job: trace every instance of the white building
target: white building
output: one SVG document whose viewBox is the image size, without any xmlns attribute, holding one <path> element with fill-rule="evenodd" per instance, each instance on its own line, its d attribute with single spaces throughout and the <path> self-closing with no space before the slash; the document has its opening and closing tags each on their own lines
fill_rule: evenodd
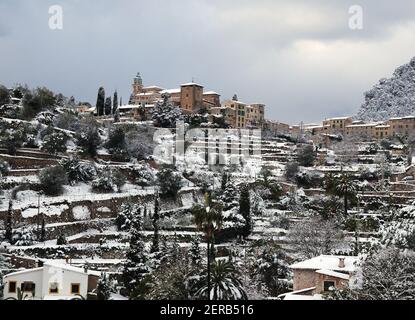
<svg viewBox="0 0 415 320">
<path fill-rule="evenodd" d="M 4 289 L 4 299 L 13 298 L 17 299 L 18 293 L 18 288 L 20 288 L 21 292 L 26 299 L 41 300 L 69 300 L 81 296 L 86 299 L 89 293 L 96 289 L 98 281 L 101 275 L 99 272 L 84 269 L 71 266 L 67 264 L 47 261 L 42 267 L 15 272 L 7 275 L 3 277 Z"/>
</svg>

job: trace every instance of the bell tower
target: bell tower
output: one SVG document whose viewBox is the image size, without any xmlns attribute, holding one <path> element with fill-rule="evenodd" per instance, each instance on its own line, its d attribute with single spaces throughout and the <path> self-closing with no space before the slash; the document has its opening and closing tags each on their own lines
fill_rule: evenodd
<svg viewBox="0 0 415 320">
<path fill-rule="evenodd" d="M 143 83 L 142 78 L 139 71 L 134 79 L 133 84 L 133 95 L 135 96 L 137 94 L 141 93 L 143 88 Z"/>
</svg>

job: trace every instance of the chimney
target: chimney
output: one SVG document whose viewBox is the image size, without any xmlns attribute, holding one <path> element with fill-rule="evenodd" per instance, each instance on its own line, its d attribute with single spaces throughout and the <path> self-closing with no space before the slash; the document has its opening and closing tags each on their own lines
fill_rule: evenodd
<svg viewBox="0 0 415 320">
<path fill-rule="evenodd" d="M 341 268 L 345 268 L 345 258 L 339 258 L 339 263 L 338 267 Z"/>
</svg>

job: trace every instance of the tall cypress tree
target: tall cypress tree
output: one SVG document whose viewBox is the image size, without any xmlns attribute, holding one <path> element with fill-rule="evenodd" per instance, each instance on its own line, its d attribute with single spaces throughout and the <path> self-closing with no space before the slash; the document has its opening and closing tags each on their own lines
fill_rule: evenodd
<svg viewBox="0 0 415 320">
<path fill-rule="evenodd" d="M 245 224 L 242 230 L 242 235 L 245 239 L 248 235 L 249 236 L 252 231 L 252 222 L 251 218 L 250 201 L 250 196 L 249 189 L 247 186 L 243 186 L 241 189 L 239 205 L 239 212 L 243 217 L 245 220 Z"/>
<path fill-rule="evenodd" d="M 155 201 L 155 205 L 153 217 L 153 224 L 154 232 L 152 245 L 151 249 L 151 253 L 159 252 L 159 222 L 160 218 L 159 211 L 159 198 L 157 194 Z"/>
<path fill-rule="evenodd" d="M 118 109 L 118 94 L 116 90 L 114 93 L 113 101 L 113 105 L 112 108 L 113 106 L 112 112 L 113 114 L 117 114 L 116 113 Z"/>
<path fill-rule="evenodd" d="M 11 199 L 9 202 L 9 206 L 6 218 L 5 225 L 5 239 L 11 243 L 12 241 L 13 228 L 12 215 L 12 209 L 13 203 Z"/>
<path fill-rule="evenodd" d="M 111 115 L 112 111 L 112 101 L 111 97 L 107 97 L 105 101 L 105 115 Z"/>
<path fill-rule="evenodd" d="M 118 109 L 117 109 L 114 115 L 114 121 L 115 123 L 119 123 L 120 121 L 120 114 Z"/>
<path fill-rule="evenodd" d="M 102 87 L 100 87 L 98 92 L 97 101 L 96 105 L 97 111 L 98 116 L 103 116 L 105 111 L 104 112 L 105 104 L 105 89 Z"/>
</svg>

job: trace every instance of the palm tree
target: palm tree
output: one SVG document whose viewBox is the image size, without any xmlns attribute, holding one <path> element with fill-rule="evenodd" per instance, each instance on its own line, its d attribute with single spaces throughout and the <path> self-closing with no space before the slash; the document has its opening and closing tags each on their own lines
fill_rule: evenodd
<svg viewBox="0 0 415 320">
<path fill-rule="evenodd" d="M 247 300 L 248 298 L 240 280 L 237 277 L 238 273 L 230 261 L 227 262 L 223 260 L 219 260 L 214 262 L 212 266 L 212 289 L 205 282 L 197 292 L 196 295 L 200 297 L 204 297 L 207 296 L 212 297 L 213 295 L 213 300 Z M 206 279 L 206 274 L 202 279 Z"/>
<path fill-rule="evenodd" d="M 201 231 L 204 233 L 207 245 L 207 282 L 208 292 L 210 292 L 211 284 L 211 246 L 212 246 L 215 233 L 221 229 L 223 217 L 222 216 L 222 206 L 218 203 L 213 201 L 207 192 L 205 195 L 205 206 L 201 206 L 199 205 L 194 207 L 193 210 L 194 221 L 199 231 Z M 209 301 L 211 296 L 208 296 Z"/>
<path fill-rule="evenodd" d="M 16 298 L 12 297 L 5 299 L 6 300 L 26 300 L 30 297 L 29 296 L 28 294 L 24 294 L 20 288 L 17 288 L 17 294 Z M 32 296 L 34 297 L 34 292 L 32 292 Z"/>
<path fill-rule="evenodd" d="M 346 216 L 348 213 L 348 200 L 356 195 L 356 185 L 353 180 L 351 176 L 348 174 L 343 174 L 337 179 L 336 183 L 335 190 L 338 196 L 340 196 L 344 197 L 344 212 Z"/>
</svg>

